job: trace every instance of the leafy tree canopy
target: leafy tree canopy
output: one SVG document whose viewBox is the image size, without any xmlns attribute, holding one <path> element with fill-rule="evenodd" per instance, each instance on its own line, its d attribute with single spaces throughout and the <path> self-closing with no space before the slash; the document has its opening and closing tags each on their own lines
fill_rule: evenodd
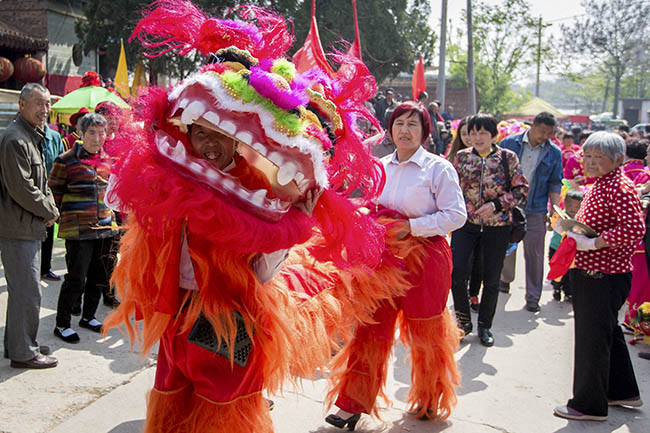
<svg viewBox="0 0 650 433">
<path fill-rule="evenodd" d="M 475 79 L 479 97 L 478 103 L 481 110 L 497 114 L 503 113 L 523 103 L 530 95 L 517 93 L 512 88 L 512 84 L 515 79 L 530 71 L 530 67 L 536 62 L 538 51 L 538 33 L 540 29 L 540 19 L 534 16 L 530 4 L 525 0 L 502 0 L 498 2 L 476 2 L 472 11 L 474 49 L 475 53 Z M 464 29 L 459 29 L 456 42 L 452 42 L 448 50 L 451 64 L 449 73 L 451 81 L 456 85 L 466 85 L 466 75 L 467 53 L 465 49 L 466 34 Z M 539 52 L 542 65 L 549 62 L 551 40 L 547 37 Z M 541 22 L 542 29 L 548 25 Z M 464 15 L 465 23 L 467 19 L 465 10 Z"/>
<path fill-rule="evenodd" d="M 589 67 L 595 63 L 605 66 L 606 71 L 614 79 L 614 96 L 612 112 L 616 115 L 618 110 L 618 102 L 621 92 L 621 80 L 628 69 L 641 63 L 647 63 L 647 58 L 643 58 L 639 54 L 648 52 L 648 46 L 647 30 L 650 17 L 650 4 L 639 0 L 594 0 L 581 2 L 586 12 L 585 16 L 576 20 L 571 26 L 562 26 L 564 35 L 563 42 L 563 48 L 566 54 L 589 55 L 585 58 Z"/>
<path fill-rule="evenodd" d="M 363 60 L 379 82 L 388 77 L 396 76 L 399 72 L 412 70 L 417 59 L 421 54 L 427 63 L 432 63 L 436 38 L 427 22 L 430 11 L 428 0 L 360 0 L 357 5 Z M 145 9 L 151 1 L 133 0 L 100 0 L 85 3 L 84 10 L 87 19 L 77 21 L 76 30 L 86 53 L 101 48 L 107 48 L 106 58 L 110 59 L 113 69 L 118 61 L 120 39 L 124 39 L 129 68 L 134 68 L 143 47 L 136 43 L 126 44 L 128 39 L 140 16 L 139 12 Z M 333 48 L 344 49 L 339 43 L 342 39 L 351 42 L 355 39 L 351 0 L 317 0 L 316 13 L 321 39 L 326 52 Z M 290 55 L 302 46 L 310 26 L 311 0 L 252 0 L 247 3 L 272 8 L 294 22 L 296 42 L 290 51 Z M 196 68 L 196 62 L 201 60 L 190 57 L 185 59 L 170 53 L 156 60 L 150 65 L 158 72 L 164 71 L 172 77 L 182 77 Z M 211 15 L 219 15 L 229 7 L 241 3 L 233 0 L 194 0 L 195 4 Z"/>
</svg>

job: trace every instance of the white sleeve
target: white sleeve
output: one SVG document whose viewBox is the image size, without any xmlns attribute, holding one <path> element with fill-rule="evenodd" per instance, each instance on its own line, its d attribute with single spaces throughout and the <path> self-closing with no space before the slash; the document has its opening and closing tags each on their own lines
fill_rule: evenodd
<svg viewBox="0 0 650 433">
<path fill-rule="evenodd" d="M 288 256 L 289 254 L 289 249 L 282 249 L 271 253 L 259 253 L 253 258 L 250 265 L 258 280 L 261 284 L 265 284 L 271 280 L 279 271 L 282 265 Z"/>
<path fill-rule="evenodd" d="M 463 195 L 459 185 L 458 174 L 451 164 L 444 163 L 441 170 L 434 170 L 431 181 L 431 190 L 438 210 L 432 214 L 425 215 L 418 217 L 409 219 L 412 235 L 420 237 L 443 236 L 463 226 L 467 217 L 466 207 Z"/>
</svg>

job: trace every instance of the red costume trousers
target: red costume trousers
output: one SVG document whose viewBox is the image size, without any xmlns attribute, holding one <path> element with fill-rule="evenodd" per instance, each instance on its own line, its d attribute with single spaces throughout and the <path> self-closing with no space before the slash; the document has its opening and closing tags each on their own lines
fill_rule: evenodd
<svg viewBox="0 0 650 433">
<path fill-rule="evenodd" d="M 443 419 L 449 415 L 451 408 L 456 402 L 455 386 L 459 384 L 460 376 L 453 356 L 458 346 L 459 339 L 458 328 L 445 305 L 451 285 L 451 252 L 448 244 L 444 238 L 436 237 L 426 241 L 427 255 L 419 273 L 410 273 L 409 280 L 412 286 L 404 297 L 393 300 L 393 304 L 386 302 L 375 312 L 373 318 L 375 323 L 358 326 L 351 342 L 344 350 L 348 356 L 347 369 L 341 375 L 337 375 L 334 390 L 339 392 L 335 405 L 350 413 L 376 413 L 376 401 L 378 394 L 387 400 L 382 390 L 385 384 L 389 357 L 394 343 L 396 323 L 400 318 L 400 338 L 410 350 L 412 365 L 410 393 L 408 399 L 411 409 L 417 410 L 419 416 L 436 416 Z"/>
<path fill-rule="evenodd" d="M 182 316 L 166 330 L 160 342 L 155 384 L 148 397 L 145 433 L 191 433 L 195 432 L 208 433 L 219 432 L 238 433 L 270 433 L 274 430 L 268 412 L 268 404 L 262 395 L 263 380 L 261 367 L 264 360 L 263 351 L 253 348 L 245 367 L 240 367 L 221 356 L 187 341 L 189 330 L 178 333 Z"/>
</svg>

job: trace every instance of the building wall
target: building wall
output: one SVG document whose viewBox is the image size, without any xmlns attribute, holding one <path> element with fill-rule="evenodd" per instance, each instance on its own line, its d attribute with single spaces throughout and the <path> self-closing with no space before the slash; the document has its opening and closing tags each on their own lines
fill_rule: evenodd
<svg viewBox="0 0 650 433">
<path fill-rule="evenodd" d="M 619 113 L 619 117 L 628 121 L 628 125 L 632 127 L 638 123 L 650 123 L 650 98 L 621 98 L 619 101 L 619 105 L 618 109 Z"/>
<path fill-rule="evenodd" d="M 451 106 L 453 107 L 453 114 L 456 119 L 475 113 L 469 113 L 469 87 L 450 87 L 448 83 L 445 89 L 445 97 L 446 109 Z M 379 87 L 380 92 L 390 87 L 395 90 L 396 94 L 401 94 L 400 102 L 412 99 L 411 77 L 406 78 L 399 78 L 383 82 Z M 427 77 L 427 88 L 426 90 L 429 95 L 428 103 L 437 98 L 437 77 Z"/>
<path fill-rule="evenodd" d="M 35 37 L 45 39 L 48 37 L 47 32 L 47 20 L 45 12 L 45 1 L 41 0 L 2 0 L 0 3 L 0 17 L 25 33 Z"/>
</svg>

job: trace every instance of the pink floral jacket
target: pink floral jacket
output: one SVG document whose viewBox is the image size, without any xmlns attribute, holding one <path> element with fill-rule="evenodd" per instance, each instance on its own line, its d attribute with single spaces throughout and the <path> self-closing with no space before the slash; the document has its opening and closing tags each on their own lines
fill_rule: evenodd
<svg viewBox="0 0 650 433">
<path fill-rule="evenodd" d="M 478 225 L 491 226 L 503 226 L 511 224 L 511 209 L 518 205 L 524 209 L 529 187 L 528 182 L 524 176 L 517 156 L 514 152 L 493 145 L 490 154 L 483 159 L 472 147 L 458 151 L 453 163 L 459 177 L 460 186 L 464 196 L 468 216 L 467 222 Z M 495 206 L 495 212 L 486 220 L 481 220 L 475 212 L 486 202 L 492 202 Z M 506 159 L 510 174 L 511 190 L 506 191 L 506 178 L 501 157 Z"/>
</svg>

